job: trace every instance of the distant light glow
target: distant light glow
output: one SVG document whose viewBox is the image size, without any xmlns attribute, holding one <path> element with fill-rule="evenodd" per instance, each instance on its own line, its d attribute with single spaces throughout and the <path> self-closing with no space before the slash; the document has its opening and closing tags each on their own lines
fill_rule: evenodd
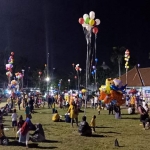
<svg viewBox="0 0 150 150">
<path fill-rule="evenodd" d="M 50 82 L 50 78 L 48 76 L 45 80 L 48 82 L 49 80 Z"/>
</svg>

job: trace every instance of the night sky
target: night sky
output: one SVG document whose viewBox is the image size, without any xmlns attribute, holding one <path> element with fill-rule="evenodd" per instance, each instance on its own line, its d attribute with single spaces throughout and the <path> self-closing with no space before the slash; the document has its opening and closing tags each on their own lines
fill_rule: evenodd
<svg viewBox="0 0 150 150">
<path fill-rule="evenodd" d="M 36 62 L 44 65 L 46 62 L 46 48 L 50 54 L 50 68 L 63 68 L 67 70 L 71 69 L 73 63 L 80 63 L 81 68 L 85 68 L 86 50 L 86 42 L 82 28 L 78 21 L 79 18 L 83 16 L 83 14 L 88 13 L 95 10 L 96 18 L 100 18 L 101 22 L 99 26 L 99 30 L 97 42 L 97 56 L 101 65 L 104 60 L 108 64 L 110 64 L 110 55 L 114 46 L 124 46 L 130 50 L 132 56 L 134 56 L 138 63 L 140 63 L 142 67 L 148 67 L 150 63 L 148 56 L 150 49 L 149 43 L 150 43 L 150 0 L 140 0 L 134 1 L 128 0 L 124 1 L 116 0 L 0 0 L 0 52 L 8 49 L 15 52 L 15 57 L 17 58 L 22 55 L 28 57 L 29 62 L 28 66 L 32 66 Z"/>
</svg>

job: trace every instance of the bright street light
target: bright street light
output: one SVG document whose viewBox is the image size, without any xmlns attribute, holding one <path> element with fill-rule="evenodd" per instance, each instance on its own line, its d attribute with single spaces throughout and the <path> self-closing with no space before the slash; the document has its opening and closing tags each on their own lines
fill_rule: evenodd
<svg viewBox="0 0 150 150">
<path fill-rule="evenodd" d="M 50 78 L 48 77 L 45 79 L 48 83 L 50 80 Z"/>
</svg>

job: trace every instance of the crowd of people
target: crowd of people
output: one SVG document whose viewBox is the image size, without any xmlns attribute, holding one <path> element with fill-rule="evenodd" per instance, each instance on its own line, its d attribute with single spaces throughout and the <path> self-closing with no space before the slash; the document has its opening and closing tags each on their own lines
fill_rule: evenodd
<svg viewBox="0 0 150 150">
<path fill-rule="evenodd" d="M 25 143 L 27 148 L 28 146 L 28 142 L 29 140 L 33 141 L 40 142 L 45 140 L 45 136 L 44 131 L 41 124 L 34 124 L 31 122 L 32 116 L 33 113 L 34 115 L 34 108 L 38 109 L 40 107 L 46 107 L 52 110 L 52 121 L 57 122 L 61 122 L 63 117 L 59 114 L 57 109 L 65 109 L 67 110 L 65 115 L 65 122 L 70 123 L 73 128 L 75 122 L 78 129 L 78 131 L 80 135 L 85 136 L 91 136 L 93 131 L 94 132 L 95 132 L 96 124 L 96 115 L 93 116 L 91 120 L 90 125 L 86 120 L 86 116 L 83 116 L 79 124 L 78 117 L 78 116 L 81 111 L 83 104 L 83 100 L 76 95 L 72 100 L 68 102 L 64 99 L 63 95 L 58 95 L 57 98 L 51 95 L 48 95 L 44 100 L 41 95 L 31 95 L 30 97 L 26 94 L 23 95 L 18 97 L 11 97 L 6 101 L 8 102 L 5 107 L 1 108 L 0 113 L 0 143 L 4 144 L 3 143 L 3 139 L 7 139 L 4 133 L 4 129 L 2 119 L 3 121 L 3 116 L 8 115 L 8 113 L 11 113 L 12 125 L 13 129 L 16 133 L 16 138 L 19 137 L 18 143 Z M 128 107 L 128 113 L 133 115 L 136 111 L 141 114 L 140 115 L 140 121 L 142 122 L 144 129 L 149 128 L 150 120 L 148 115 L 149 111 L 148 104 L 146 103 L 138 97 L 133 94 L 130 96 L 126 96 L 126 107 Z M 108 109 L 108 114 L 115 114 L 115 119 L 120 119 L 121 117 L 121 107 L 116 104 L 112 103 L 112 102 L 104 106 L 101 102 L 98 97 L 98 95 L 93 95 L 90 100 L 91 104 L 90 107 L 97 110 L 99 116 L 100 114 L 101 109 Z M 22 110 L 20 109 L 24 109 L 25 113 L 25 117 L 24 120 L 22 115 L 18 115 L 17 111 Z M 29 132 L 32 130 L 36 131 L 30 137 Z M 18 109 L 14 108 L 14 106 L 18 106 Z M 46 106 L 46 102 L 47 102 L 47 106 Z"/>
</svg>

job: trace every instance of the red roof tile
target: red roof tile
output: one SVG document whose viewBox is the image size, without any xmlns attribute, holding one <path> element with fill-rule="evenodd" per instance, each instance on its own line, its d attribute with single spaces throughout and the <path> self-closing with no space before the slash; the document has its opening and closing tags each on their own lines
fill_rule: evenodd
<svg viewBox="0 0 150 150">
<path fill-rule="evenodd" d="M 135 67 L 127 72 L 127 82 L 128 86 L 150 86 L 150 68 L 137 68 Z M 126 84 L 126 73 L 121 76 L 121 81 L 122 79 L 123 84 Z"/>
</svg>

